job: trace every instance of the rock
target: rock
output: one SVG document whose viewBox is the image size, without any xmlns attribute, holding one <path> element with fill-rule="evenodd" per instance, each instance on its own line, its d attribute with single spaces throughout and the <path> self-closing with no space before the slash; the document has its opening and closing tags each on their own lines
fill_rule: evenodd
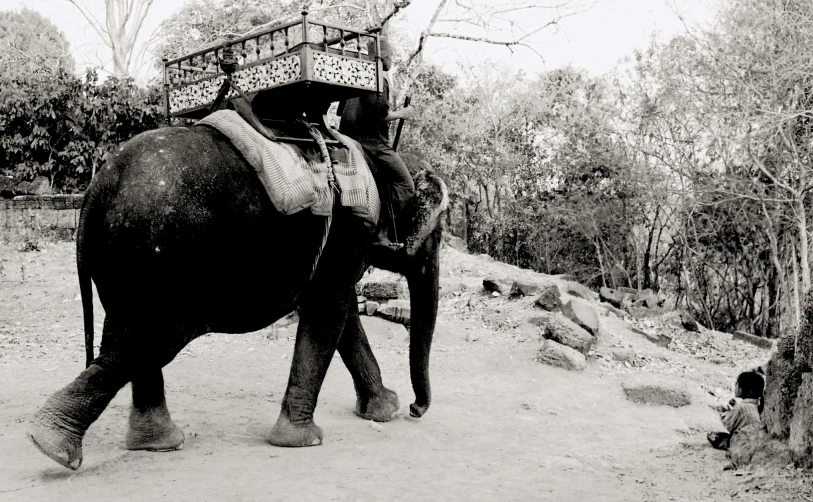
<svg viewBox="0 0 813 502">
<path fill-rule="evenodd" d="M 495 291 L 491 293 L 492 298 L 493 297 L 497 297 L 501 296 L 501 293 L 496 291 Z"/>
<path fill-rule="evenodd" d="M 516 298 L 535 295 L 539 291 L 539 287 L 534 284 L 524 283 L 517 281 L 512 284 L 509 294 L 509 298 Z"/>
<path fill-rule="evenodd" d="M 560 297 L 561 294 L 557 285 L 552 285 L 544 288 L 539 297 L 535 300 L 535 305 L 547 311 L 553 312 L 561 310 L 562 304 Z"/>
<path fill-rule="evenodd" d="M 600 300 L 608 303 L 617 308 L 621 308 L 625 297 L 625 293 L 617 290 L 605 287 L 601 287 L 599 292 L 599 296 Z"/>
<path fill-rule="evenodd" d="M 804 463 L 808 465 L 813 461 L 813 373 L 804 373 L 802 376 L 802 382 L 797 392 L 797 396 L 793 408 L 793 413 L 790 423 L 788 445 L 792 452 L 794 461 Z"/>
<path fill-rule="evenodd" d="M 366 314 L 371 317 L 376 312 L 380 305 L 378 302 L 372 301 L 367 301 L 365 305 Z"/>
<path fill-rule="evenodd" d="M 639 404 L 666 405 L 674 407 L 679 407 L 687 405 L 691 403 L 691 399 L 689 395 L 683 388 L 676 384 L 672 383 L 659 382 L 655 383 L 631 382 L 624 382 L 622 386 L 627 399 Z"/>
<path fill-rule="evenodd" d="M 364 284 L 360 282 L 359 282 L 355 284 L 355 294 L 357 295 L 361 295 L 363 288 Z"/>
<path fill-rule="evenodd" d="M 697 332 L 700 332 L 698 324 L 694 317 L 690 313 L 683 311 L 680 315 L 681 323 L 684 329 L 688 331 Z"/>
<path fill-rule="evenodd" d="M 485 278 L 483 281 L 483 286 L 485 290 L 491 293 L 498 293 L 503 294 L 505 290 L 504 286 L 495 278 Z"/>
<path fill-rule="evenodd" d="M 620 362 L 626 362 L 633 363 L 637 360 L 637 356 L 632 349 L 627 349 L 621 348 L 619 349 L 612 349 L 612 355 L 613 359 Z"/>
<path fill-rule="evenodd" d="M 642 306 L 649 308 L 654 308 L 658 307 L 658 298 L 651 289 L 645 289 L 635 294 L 634 298 L 634 302 L 642 302 Z"/>
<path fill-rule="evenodd" d="M 622 319 L 623 319 L 628 316 L 627 315 L 624 311 L 609 304 L 608 304 L 604 306 L 607 310 L 607 311 L 612 313 L 616 316 Z"/>
<path fill-rule="evenodd" d="M 359 303 L 363 303 L 367 301 L 367 299 L 365 296 L 361 295 L 357 295 L 357 302 Z"/>
<path fill-rule="evenodd" d="M 401 300 L 391 300 L 379 306 L 379 307 L 375 312 L 375 316 L 380 317 L 392 322 L 403 324 L 407 326 L 409 325 L 411 317 L 409 301 Z"/>
<path fill-rule="evenodd" d="M 772 348 L 773 344 L 772 340 L 766 338 L 760 337 L 740 331 L 735 331 L 733 334 L 733 339 L 742 341 L 759 347 L 768 349 Z"/>
<path fill-rule="evenodd" d="M 566 289 L 569 294 L 585 300 L 595 300 L 598 296 L 596 293 L 586 286 L 576 282 L 566 282 Z"/>
<path fill-rule="evenodd" d="M 359 303 L 358 306 L 358 313 L 363 314 L 367 313 L 366 312 L 366 307 L 364 303 Z"/>
<path fill-rule="evenodd" d="M 595 338 L 582 328 L 568 319 L 557 316 L 533 318 L 530 322 L 542 326 L 542 337 L 546 339 L 551 340 L 576 350 L 585 355 L 586 355 L 595 343 Z"/>
<path fill-rule="evenodd" d="M 762 420 L 771 435 L 782 438 L 788 437 L 790 429 L 790 422 L 798 390 L 802 382 L 802 368 L 795 365 L 794 346 L 795 340 L 793 335 L 788 335 L 779 340 L 776 351 L 767 365 L 766 372 L 765 404 L 762 416 Z"/>
<path fill-rule="evenodd" d="M 672 341 L 672 338 L 668 336 L 663 334 L 653 335 L 649 333 L 634 326 L 631 326 L 629 329 L 634 332 L 642 335 L 649 341 L 664 348 L 668 348 L 668 347 Z"/>
<path fill-rule="evenodd" d="M 629 306 L 625 308 L 629 314 L 635 319 L 642 319 L 650 317 L 657 317 L 662 316 L 665 312 L 661 307 L 650 308 Z"/>
<path fill-rule="evenodd" d="M 731 437 L 728 452 L 728 456 L 735 465 L 742 466 L 751 464 L 766 465 L 770 464 L 779 467 L 784 467 L 792 462 L 793 456 L 790 448 L 781 441 L 771 437 L 767 432 L 762 424 L 752 424 L 740 429 Z"/>
<path fill-rule="evenodd" d="M 385 300 L 398 298 L 398 286 L 397 282 L 382 282 L 372 281 L 364 284 L 361 294 L 369 299 L 380 300 Z"/>
<path fill-rule="evenodd" d="M 593 307 L 589 303 L 577 298 L 570 300 L 562 306 L 562 313 L 573 322 L 585 329 L 593 336 L 597 336 L 599 331 L 599 319 Z"/>
<path fill-rule="evenodd" d="M 586 368 L 586 360 L 583 354 L 569 347 L 563 345 L 551 340 L 544 340 L 542 346 L 537 355 L 536 360 L 545 364 L 570 370 L 580 371 Z"/>
<path fill-rule="evenodd" d="M 638 290 L 635 288 L 623 287 L 619 287 L 618 286 L 617 291 L 625 294 L 634 295 L 638 293 Z"/>
</svg>

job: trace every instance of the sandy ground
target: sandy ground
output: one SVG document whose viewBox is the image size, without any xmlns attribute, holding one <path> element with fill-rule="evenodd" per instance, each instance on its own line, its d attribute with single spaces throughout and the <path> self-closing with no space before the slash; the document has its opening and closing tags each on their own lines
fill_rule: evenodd
<svg viewBox="0 0 813 502">
<path fill-rule="evenodd" d="M 0 500 L 101 500 L 468 500 L 621 501 L 813 500 L 810 480 L 794 469 L 748 468 L 724 472 L 725 455 L 706 446 L 705 432 L 720 425 L 709 405 L 726 399 L 712 397 L 707 389 L 730 388 L 731 377 L 753 360 L 705 361 L 689 354 L 657 347 L 628 330 L 628 323 L 613 316 L 601 316 L 601 340 L 582 374 L 545 366 L 533 361 L 541 341 L 526 317 L 535 315 L 528 302 L 493 299 L 480 293 L 477 285 L 488 272 L 546 281 L 544 277 L 449 249 L 443 253 L 442 308 L 432 358 L 433 406 L 421 420 L 409 418 L 405 408 L 413 398 L 408 376 L 406 332 L 403 327 L 375 318 L 363 318 L 366 331 L 382 368 L 385 384 L 400 395 L 402 410 L 389 424 L 372 424 L 353 415 L 353 381 L 337 356 L 329 371 L 314 419 L 325 431 L 325 444 L 317 448 L 277 449 L 263 440 L 278 414 L 290 364 L 295 326 L 273 327 L 243 336 L 213 334 L 192 342 L 164 371 L 170 412 L 187 437 L 183 451 L 164 453 L 129 452 L 122 447 L 131 394 L 125 387 L 84 437 L 84 463 L 78 471 L 65 470 L 38 452 L 25 438 L 26 422 L 52 392 L 69 382 L 83 369 L 82 322 L 72 243 L 40 245 L 41 251 L 23 253 L 12 247 L 0 247 Z M 693 404 L 679 409 L 634 404 L 625 399 L 620 382 L 632 377 L 673 379 L 683 382 L 693 395 Z M 614 347 L 630 347 L 643 358 L 641 367 L 627 367 L 606 356 Z M 763 353 L 734 341 L 743 356 L 757 361 Z M 102 310 L 96 299 L 96 322 L 101 332 Z"/>
</svg>

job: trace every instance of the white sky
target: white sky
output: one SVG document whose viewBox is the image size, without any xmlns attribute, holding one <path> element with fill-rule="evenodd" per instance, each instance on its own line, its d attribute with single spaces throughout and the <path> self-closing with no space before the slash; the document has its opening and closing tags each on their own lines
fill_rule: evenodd
<svg viewBox="0 0 813 502">
<path fill-rule="evenodd" d="M 452 70 L 460 63 L 476 62 L 486 58 L 502 60 L 516 68 L 523 68 L 529 73 L 552 69 L 569 64 L 584 68 L 596 75 L 609 71 L 620 58 L 630 54 L 634 48 L 641 48 L 646 46 L 653 32 L 657 32 L 661 38 L 667 38 L 684 30 L 684 25 L 669 6 L 674 4 L 690 24 L 708 22 L 711 17 L 712 8 L 718 0 L 596 0 L 596 5 L 588 11 L 563 20 L 557 33 L 549 31 L 536 47 L 545 60 L 527 50 L 517 50 L 513 55 L 505 48 L 467 42 L 433 39 L 427 44 L 424 59 Z M 70 43 L 79 71 L 87 65 L 112 67 L 109 50 L 102 42 L 78 10 L 66 0 L 0 0 L 0 9 L 26 6 L 40 12 L 64 32 Z M 416 37 L 431 15 L 439 0 L 415 0 L 403 11 L 405 27 Z M 149 34 L 162 20 L 180 7 L 185 0 L 156 0 L 145 22 L 143 34 Z M 84 0 L 86 5 L 97 13 L 98 19 L 103 19 L 104 0 Z"/>
</svg>

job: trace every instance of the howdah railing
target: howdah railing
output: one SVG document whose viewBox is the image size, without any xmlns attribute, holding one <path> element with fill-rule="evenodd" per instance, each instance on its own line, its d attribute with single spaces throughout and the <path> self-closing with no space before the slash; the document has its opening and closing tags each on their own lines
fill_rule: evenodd
<svg viewBox="0 0 813 502">
<path fill-rule="evenodd" d="M 319 93 L 322 98 L 335 101 L 373 92 L 380 92 L 383 88 L 383 71 L 379 55 L 379 38 L 377 34 L 309 19 L 307 12 L 302 12 L 302 17 L 295 21 L 275 26 L 172 60 L 164 59 L 164 85 L 165 113 L 167 117 L 199 118 L 208 114 L 208 108 L 214 101 L 227 76 L 219 64 L 226 50 L 231 49 L 241 55 L 231 80 L 248 96 L 281 89 Z M 227 101 L 237 95 L 233 88 L 226 96 Z M 367 51 L 368 46 L 374 47 L 374 51 Z"/>
</svg>

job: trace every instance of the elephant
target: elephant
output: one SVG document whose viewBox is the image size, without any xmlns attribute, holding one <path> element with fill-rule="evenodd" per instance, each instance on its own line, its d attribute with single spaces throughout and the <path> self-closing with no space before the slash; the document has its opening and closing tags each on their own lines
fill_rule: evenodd
<svg viewBox="0 0 813 502">
<path fill-rule="evenodd" d="M 322 444 L 324 432 L 312 421 L 318 395 L 335 350 L 352 375 L 356 394 L 355 414 L 367 420 L 388 421 L 399 409 L 398 395 L 383 385 L 380 370 L 360 322 L 355 286 L 369 265 L 398 272 L 407 278 L 411 304 L 409 364 L 415 399 L 409 410 L 413 418 L 422 416 L 430 405 L 429 356 L 437 314 L 441 217 L 449 198 L 441 181 L 417 158 L 404 157 L 415 174 L 417 196 L 397 225 L 410 230 L 407 249 L 385 252 L 370 244 L 372 229 L 343 207 L 334 205 L 332 223 L 306 209 L 290 216 L 277 212 L 253 169 L 222 133 L 206 126 L 173 126 L 142 132 L 111 153 L 86 190 L 77 231 L 77 264 L 86 333 L 87 366 L 74 381 L 50 396 L 30 422 L 27 436 L 40 451 L 66 468 L 78 469 L 82 462 L 82 437 L 125 383 L 131 383 L 132 405 L 125 447 L 134 450 L 167 451 L 181 448 L 185 435 L 172 421 L 166 404 L 162 369 L 194 338 L 210 332 L 237 334 L 260 330 L 298 308 L 300 317 L 288 382 L 277 420 L 267 441 L 275 446 L 296 447 Z M 93 355 L 92 282 L 105 311 L 99 355 Z M 422 199 L 433 199 L 432 204 L 422 206 Z"/>
</svg>

